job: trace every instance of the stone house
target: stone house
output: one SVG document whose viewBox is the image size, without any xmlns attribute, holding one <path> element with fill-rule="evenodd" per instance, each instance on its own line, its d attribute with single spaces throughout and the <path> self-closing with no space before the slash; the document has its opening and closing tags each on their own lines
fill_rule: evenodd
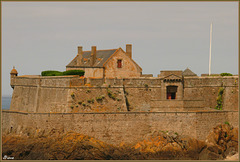
<svg viewBox="0 0 240 162">
<path fill-rule="evenodd" d="M 85 77 L 108 78 L 125 78 L 140 77 L 142 73 L 142 69 L 132 58 L 132 45 L 127 43 L 126 47 L 126 51 L 124 51 L 121 47 L 117 49 L 97 50 L 97 46 L 92 46 L 92 50 L 90 51 L 83 51 L 82 45 L 78 47 L 78 53 L 76 57 L 66 66 L 66 70 L 84 70 L 85 72 Z"/>
</svg>

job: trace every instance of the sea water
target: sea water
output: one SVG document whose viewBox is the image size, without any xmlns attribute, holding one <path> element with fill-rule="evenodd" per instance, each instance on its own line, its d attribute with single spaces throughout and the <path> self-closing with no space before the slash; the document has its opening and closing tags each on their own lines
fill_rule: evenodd
<svg viewBox="0 0 240 162">
<path fill-rule="evenodd" d="M 13 97 L 9 96 L 2 96 L 2 109 L 10 109 L 11 99 Z"/>
</svg>

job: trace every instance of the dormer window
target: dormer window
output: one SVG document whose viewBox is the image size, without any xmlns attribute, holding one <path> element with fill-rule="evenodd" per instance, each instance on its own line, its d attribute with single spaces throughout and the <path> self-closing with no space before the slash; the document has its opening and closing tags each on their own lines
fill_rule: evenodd
<svg viewBox="0 0 240 162">
<path fill-rule="evenodd" d="M 90 60 L 88 58 L 84 58 L 83 61 L 84 65 L 85 64 Z"/>
<path fill-rule="evenodd" d="M 117 66 L 118 68 L 122 68 L 122 61 L 123 60 L 119 59 L 117 61 Z"/>
</svg>

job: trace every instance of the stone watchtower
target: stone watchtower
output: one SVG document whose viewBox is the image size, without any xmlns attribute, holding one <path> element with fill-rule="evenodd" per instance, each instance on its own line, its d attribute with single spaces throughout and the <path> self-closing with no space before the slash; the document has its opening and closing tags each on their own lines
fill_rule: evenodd
<svg viewBox="0 0 240 162">
<path fill-rule="evenodd" d="M 18 76 L 18 73 L 16 69 L 15 70 L 15 66 L 13 66 L 13 68 L 10 73 L 11 80 L 10 84 L 13 89 L 15 87 L 13 86 L 12 86 L 15 80 L 15 77 Z"/>
</svg>

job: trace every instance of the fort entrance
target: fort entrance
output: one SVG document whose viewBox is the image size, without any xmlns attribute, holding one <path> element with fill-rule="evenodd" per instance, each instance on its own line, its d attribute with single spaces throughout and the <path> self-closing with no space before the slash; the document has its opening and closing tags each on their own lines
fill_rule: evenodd
<svg viewBox="0 0 240 162">
<path fill-rule="evenodd" d="M 176 95 L 178 86 L 167 86 L 167 99 L 171 100 L 172 99 L 176 99 Z"/>
</svg>

